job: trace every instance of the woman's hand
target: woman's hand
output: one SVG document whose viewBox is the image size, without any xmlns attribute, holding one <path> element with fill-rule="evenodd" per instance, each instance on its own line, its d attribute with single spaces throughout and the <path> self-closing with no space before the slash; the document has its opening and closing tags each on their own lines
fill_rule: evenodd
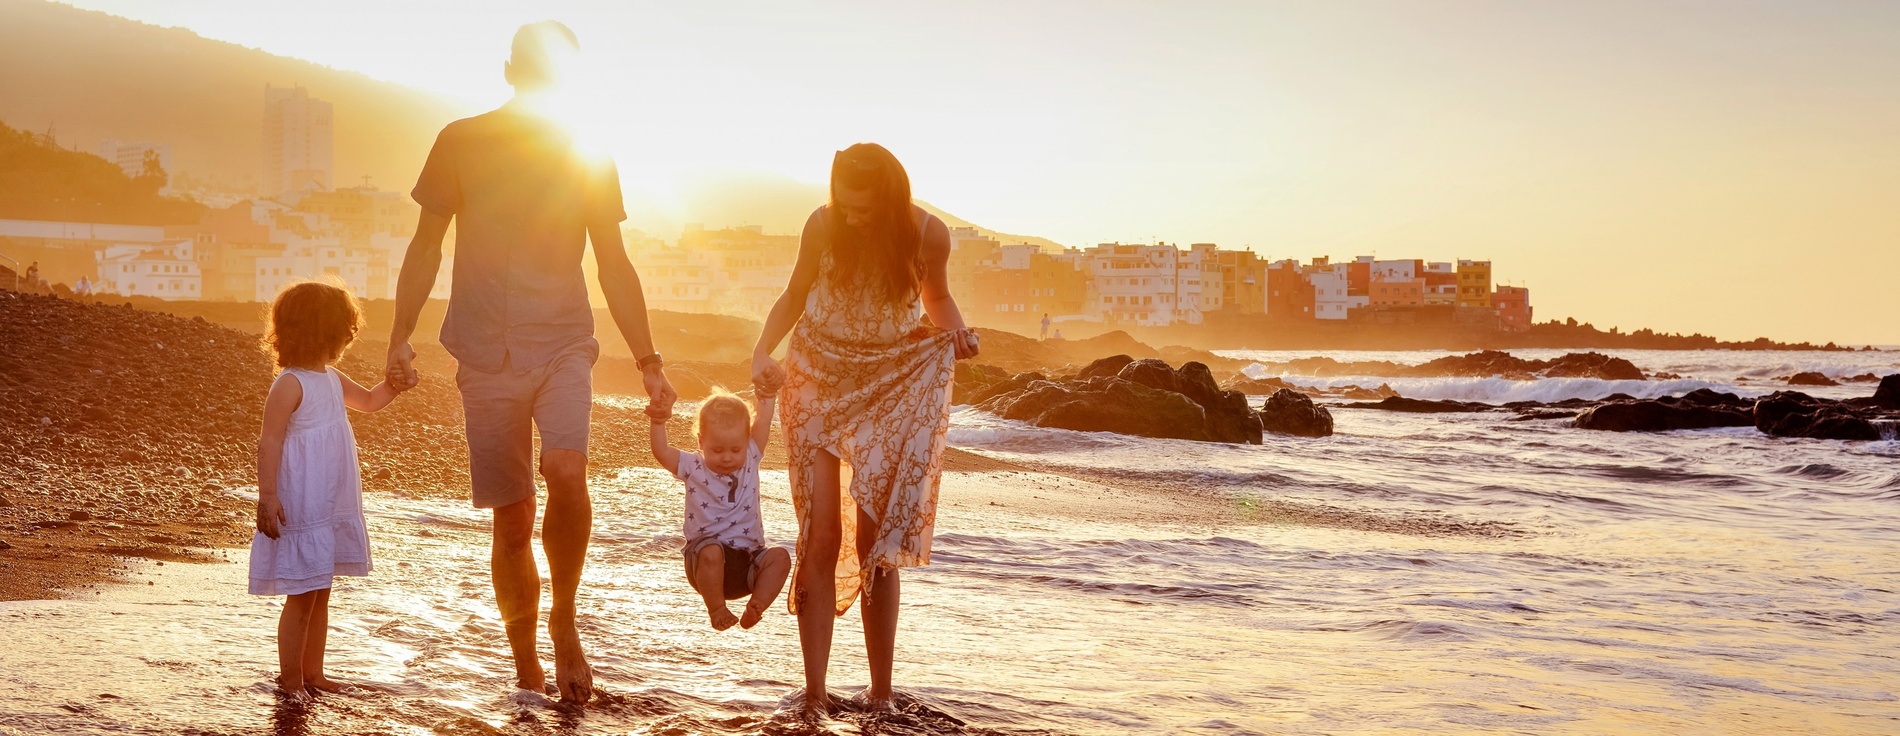
<svg viewBox="0 0 1900 736">
<path fill-rule="evenodd" d="M 967 328 L 954 330 L 952 341 L 955 349 L 955 359 L 963 360 L 976 357 L 980 353 L 979 339 L 974 330 Z"/>
<path fill-rule="evenodd" d="M 752 380 L 756 387 L 775 387 L 782 386 L 786 380 L 786 373 L 779 363 L 768 354 L 762 353 L 755 353 L 753 360 L 753 373 Z"/>
<path fill-rule="evenodd" d="M 282 525 L 287 521 L 280 500 L 273 494 L 268 495 L 260 495 L 256 512 L 256 527 L 259 532 L 274 540 L 280 537 Z"/>
</svg>

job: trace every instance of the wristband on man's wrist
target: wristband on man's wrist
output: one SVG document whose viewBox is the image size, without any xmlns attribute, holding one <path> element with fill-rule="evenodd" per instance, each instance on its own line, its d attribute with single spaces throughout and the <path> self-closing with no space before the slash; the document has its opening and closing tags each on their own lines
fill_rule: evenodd
<svg viewBox="0 0 1900 736">
<path fill-rule="evenodd" d="M 644 370 L 652 366 L 661 365 L 663 361 L 661 353 L 655 352 L 638 358 L 636 364 L 638 368 Z"/>
</svg>

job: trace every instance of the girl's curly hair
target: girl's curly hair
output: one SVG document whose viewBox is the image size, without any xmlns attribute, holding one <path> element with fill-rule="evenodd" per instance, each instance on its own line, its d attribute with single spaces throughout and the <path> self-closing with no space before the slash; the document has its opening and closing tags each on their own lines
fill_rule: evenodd
<svg viewBox="0 0 1900 736">
<path fill-rule="evenodd" d="M 362 311 L 355 296 L 342 284 L 322 281 L 301 281 L 285 287 L 271 304 L 269 328 L 263 338 L 264 345 L 273 355 L 276 365 L 281 368 L 331 364 L 339 359 L 363 325 Z"/>
</svg>

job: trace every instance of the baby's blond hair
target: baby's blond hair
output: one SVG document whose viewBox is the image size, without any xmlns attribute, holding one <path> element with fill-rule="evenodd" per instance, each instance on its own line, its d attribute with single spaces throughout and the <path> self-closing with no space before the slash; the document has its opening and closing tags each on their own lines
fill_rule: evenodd
<svg viewBox="0 0 1900 736">
<path fill-rule="evenodd" d="M 747 429 L 751 427 L 753 415 L 750 404 L 722 387 L 714 386 L 709 395 L 699 406 L 696 414 L 695 429 L 696 438 L 705 434 L 708 427 L 715 424 L 729 426 L 736 425 Z"/>
</svg>

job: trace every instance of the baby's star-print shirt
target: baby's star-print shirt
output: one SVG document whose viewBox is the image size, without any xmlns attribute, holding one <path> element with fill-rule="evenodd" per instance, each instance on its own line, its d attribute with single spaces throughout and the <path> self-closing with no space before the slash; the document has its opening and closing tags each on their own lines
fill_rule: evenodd
<svg viewBox="0 0 1900 736">
<path fill-rule="evenodd" d="M 754 443 L 749 443 L 744 465 L 732 475 L 720 475 L 710 470 L 699 453 L 681 450 L 676 477 L 686 485 L 684 535 L 689 545 L 703 538 L 712 537 L 722 544 L 741 549 L 763 549 L 766 545 L 760 508 L 759 468 L 763 451 Z"/>
</svg>

